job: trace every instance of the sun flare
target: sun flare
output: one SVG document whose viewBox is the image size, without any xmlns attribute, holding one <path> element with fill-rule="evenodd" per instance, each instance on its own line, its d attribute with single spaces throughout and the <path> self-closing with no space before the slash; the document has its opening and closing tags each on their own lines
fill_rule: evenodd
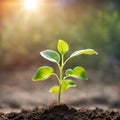
<svg viewBox="0 0 120 120">
<path fill-rule="evenodd" d="M 39 0 L 23 0 L 23 5 L 25 9 L 29 11 L 33 11 L 37 9 L 38 8 Z"/>
</svg>

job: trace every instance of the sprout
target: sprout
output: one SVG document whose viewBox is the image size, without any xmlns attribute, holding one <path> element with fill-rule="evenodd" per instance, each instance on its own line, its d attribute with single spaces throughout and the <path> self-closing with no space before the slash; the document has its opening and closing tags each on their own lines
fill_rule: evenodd
<svg viewBox="0 0 120 120">
<path fill-rule="evenodd" d="M 52 75 L 56 76 L 57 79 L 59 83 L 59 85 L 56 85 L 50 88 L 49 92 L 52 93 L 56 93 L 57 95 L 57 103 L 59 106 L 61 98 L 61 93 L 67 90 L 72 87 L 76 87 L 76 85 L 75 81 L 72 80 L 72 78 L 75 78 L 79 80 L 87 80 L 87 77 L 86 72 L 84 68 L 80 66 L 78 66 L 72 69 L 69 69 L 65 70 L 65 76 L 63 73 L 64 67 L 67 62 L 72 58 L 76 56 L 84 54 L 86 55 L 90 55 L 97 54 L 97 52 L 95 50 L 91 49 L 80 50 L 73 52 L 65 61 L 64 58 L 65 54 L 69 51 L 69 47 L 68 43 L 62 40 L 58 40 L 58 42 L 57 46 L 58 52 L 53 50 L 45 50 L 41 52 L 40 51 L 40 55 L 44 58 L 49 61 L 57 64 L 59 71 L 59 75 L 55 73 L 53 68 L 49 66 L 43 66 L 38 69 L 35 76 L 34 76 L 32 80 L 35 81 L 42 81 L 47 79 Z"/>
</svg>

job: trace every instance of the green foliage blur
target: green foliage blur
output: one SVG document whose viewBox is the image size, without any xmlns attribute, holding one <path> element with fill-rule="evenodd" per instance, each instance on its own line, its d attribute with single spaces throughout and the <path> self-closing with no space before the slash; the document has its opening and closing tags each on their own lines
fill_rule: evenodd
<svg viewBox="0 0 120 120">
<path fill-rule="evenodd" d="M 118 10 L 106 10 L 102 9 L 96 10 L 96 8 L 90 8 L 84 9 L 79 6 L 75 6 L 73 7 L 47 8 L 47 10 L 42 10 L 36 13 L 27 14 L 27 13 L 16 11 L 3 20 L 0 29 L 1 33 L 0 46 L 0 69 L 10 68 L 12 67 L 29 65 L 38 64 L 42 63 L 42 60 L 39 54 L 39 52 L 47 48 L 52 49 L 57 49 L 56 44 L 58 39 L 63 39 L 69 43 L 71 48 L 71 52 L 76 50 L 81 49 L 91 48 L 96 50 L 100 54 L 93 57 L 89 57 L 83 56 L 79 58 L 75 58 L 71 63 L 70 66 L 72 65 L 73 67 L 79 64 L 89 68 L 96 69 L 109 72 L 115 69 L 116 70 L 120 68 L 120 14 Z M 69 63 L 68 66 L 69 68 Z"/>
</svg>

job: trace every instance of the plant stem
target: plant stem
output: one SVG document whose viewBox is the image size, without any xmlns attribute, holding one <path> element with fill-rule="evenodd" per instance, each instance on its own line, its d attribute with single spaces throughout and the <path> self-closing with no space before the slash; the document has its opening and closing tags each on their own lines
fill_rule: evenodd
<svg viewBox="0 0 120 120">
<path fill-rule="evenodd" d="M 64 67 L 66 63 L 70 60 L 70 57 L 64 62 L 63 67 Z"/>
<path fill-rule="evenodd" d="M 59 86 L 59 90 L 58 97 L 57 104 L 60 105 L 61 95 L 62 82 L 63 72 L 63 68 L 62 65 L 59 69 L 60 71 L 60 75 Z"/>
<path fill-rule="evenodd" d="M 58 96 L 57 105 L 60 105 L 61 96 L 61 92 L 63 79 L 63 70 L 64 60 L 64 56 L 62 55 L 61 67 L 60 65 L 59 68 L 60 75 L 59 86 L 59 91 Z"/>
<path fill-rule="evenodd" d="M 61 92 L 62 84 L 60 82 L 59 87 L 59 91 L 58 96 L 57 105 L 60 105 L 61 96 Z"/>
</svg>

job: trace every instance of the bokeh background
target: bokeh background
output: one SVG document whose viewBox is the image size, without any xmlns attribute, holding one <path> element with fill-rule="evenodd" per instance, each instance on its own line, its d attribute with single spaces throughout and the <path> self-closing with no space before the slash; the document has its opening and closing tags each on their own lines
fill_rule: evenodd
<svg viewBox="0 0 120 120">
<path fill-rule="evenodd" d="M 52 95 L 48 93 L 49 87 L 57 83 L 54 77 L 53 77 L 46 81 L 42 82 L 32 82 L 31 80 L 35 73 L 38 68 L 43 65 L 49 65 L 55 67 L 57 73 L 57 67 L 52 63 L 46 61 L 40 56 L 39 52 L 46 49 L 52 49 L 57 50 L 56 46 L 58 39 L 62 39 L 68 42 L 70 46 L 70 50 L 66 57 L 70 55 L 73 51 L 81 49 L 91 48 L 96 50 L 100 54 L 91 56 L 81 56 L 74 58 L 67 64 L 66 68 L 72 68 L 78 65 L 83 66 L 86 70 L 88 75 L 89 81 L 76 81 L 79 85 L 74 89 L 72 89 L 62 94 L 62 102 L 65 103 L 78 106 L 100 106 L 110 108 L 120 108 L 120 41 L 120 0 L 39 0 L 39 3 L 37 3 L 36 10 L 27 10 L 23 4 L 24 0 L 0 0 L 0 110 L 13 109 L 29 108 L 37 106 L 45 106 L 50 105 L 56 103 L 56 95 Z"/>
</svg>

